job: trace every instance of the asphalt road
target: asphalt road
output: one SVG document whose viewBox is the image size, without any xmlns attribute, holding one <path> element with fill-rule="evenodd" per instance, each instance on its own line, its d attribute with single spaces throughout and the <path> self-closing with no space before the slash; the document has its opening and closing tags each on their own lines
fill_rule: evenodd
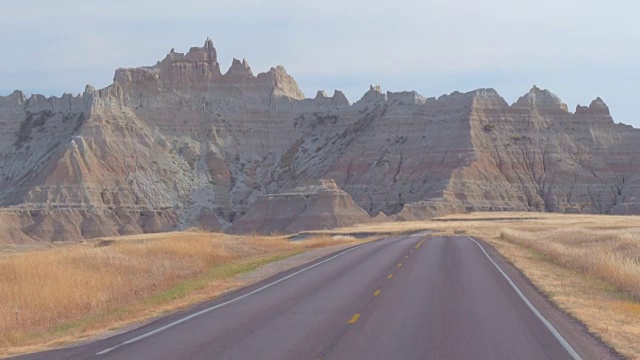
<svg viewBox="0 0 640 360">
<path fill-rule="evenodd" d="M 130 332 L 81 346 L 19 357 L 23 359 L 353 359 L 577 359 L 599 359 L 614 358 L 610 352 L 574 321 L 554 308 L 529 285 L 519 272 L 506 263 L 490 248 L 466 237 L 425 237 L 418 234 L 378 241 L 335 254 L 267 280 L 262 283 L 185 312 L 177 313 Z"/>
</svg>

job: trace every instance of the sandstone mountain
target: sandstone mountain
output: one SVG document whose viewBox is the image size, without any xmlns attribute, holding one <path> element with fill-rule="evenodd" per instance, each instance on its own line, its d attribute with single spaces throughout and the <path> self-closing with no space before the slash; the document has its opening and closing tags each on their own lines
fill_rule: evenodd
<svg viewBox="0 0 640 360">
<path fill-rule="evenodd" d="M 476 210 L 510 210 L 626 214 L 640 214 L 640 130 L 614 122 L 605 103 L 599 98 L 571 113 L 557 96 L 535 87 L 511 106 L 491 88 L 427 99 L 414 92 L 386 93 L 373 86 L 359 101 L 351 104 L 340 90 L 328 97 L 322 90 L 313 99 L 305 98 L 294 79 L 280 65 L 256 76 L 246 61 L 234 60 L 229 70 L 222 74 L 211 39 L 202 47 L 193 47 L 186 55 L 172 51 L 155 66 L 116 70 L 113 84 L 99 91 L 88 85 L 83 94 L 46 98 L 37 94 L 27 97 L 20 91 L 0 98 L 0 226 L 3 242 L 18 243 L 59 241 L 196 227 L 230 232 L 236 223 L 249 223 L 254 206 L 264 206 L 265 196 L 282 193 L 318 179 L 331 179 L 372 217 L 381 212 L 397 219 L 421 219 L 438 214 Z"/>
<path fill-rule="evenodd" d="M 235 222 L 233 227 L 235 231 L 248 233 L 252 232 L 269 233 L 296 233 L 303 230 L 328 229 L 348 226 L 360 223 L 372 222 L 373 220 L 365 210 L 358 206 L 348 194 L 340 189 L 333 180 L 321 180 L 299 186 L 294 189 L 277 194 L 261 195 L 247 213 Z"/>
</svg>

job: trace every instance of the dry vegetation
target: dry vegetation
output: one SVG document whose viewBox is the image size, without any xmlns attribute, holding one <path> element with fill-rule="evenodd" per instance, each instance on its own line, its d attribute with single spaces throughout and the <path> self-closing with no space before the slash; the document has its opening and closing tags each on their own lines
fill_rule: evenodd
<svg viewBox="0 0 640 360">
<path fill-rule="evenodd" d="M 640 228 L 616 229 L 588 229 L 580 227 L 565 228 L 537 231 L 523 231 L 508 229 L 501 230 L 501 239 L 535 250 L 548 257 L 555 263 L 605 281 L 613 285 L 620 290 L 640 300 Z"/>
<path fill-rule="evenodd" d="M 153 235 L 141 235 L 95 241 L 85 244 L 70 245 L 51 249 L 0 256 L 0 355 L 6 355 L 20 347 L 33 344 L 41 344 L 48 341 L 73 338 L 81 334 L 91 335 L 91 331 L 107 326 L 112 327 L 158 315 L 160 311 L 167 311 L 219 294 L 242 285 L 233 281 L 234 275 L 254 269 L 260 265 L 310 249 L 354 242 L 353 238 L 316 237 L 306 241 L 290 242 L 282 237 L 237 236 L 190 232 Z"/>
<path fill-rule="evenodd" d="M 0 343 L 0 356 L 12 347 L 66 337 L 77 338 L 78 334 L 95 335 L 91 331 L 109 326 L 117 327 L 216 296 L 225 291 L 243 285 L 234 280 L 234 275 L 251 270 L 262 264 L 312 248 L 357 242 L 350 234 L 384 234 L 413 232 L 428 229 L 444 234 L 466 234 L 484 239 L 516 266 L 542 291 L 563 309 L 582 321 L 588 328 L 629 358 L 640 359 L 640 230 L 640 217 L 571 215 L 528 213 L 475 213 L 464 215 L 454 215 L 423 222 L 385 223 L 363 225 L 329 231 L 312 232 L 313 239 L 292 243 L 281 237 L 235 237 L 217 234 L 185 233 L 134 236 L 0 257 Z"/>
</svg>

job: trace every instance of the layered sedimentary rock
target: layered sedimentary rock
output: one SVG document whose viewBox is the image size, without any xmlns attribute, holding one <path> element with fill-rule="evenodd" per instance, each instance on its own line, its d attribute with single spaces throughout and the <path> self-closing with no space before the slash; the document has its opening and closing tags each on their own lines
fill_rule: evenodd
<svg viewBox="0 0 640 360">
<path fill-rule="evenodd" d="M 514 210 L 624 214 L 640 214 L 640 130 L 614 122 L 605 103 L 599 98 L 571 113 L 557 96 L 535 87 L 511 106 L 491 88 L 427 99 L 414 92 L 385 93 L 375 85 L 353 105 L 337 90 L 330 96 L 320 90 L 314 98 L 306 98 L 290 75 L 280 65 L 255 76 L 247 61 L 234 60 L 229 70 L 223 74 L 211 39 L 202 47 L 193 47 L 186 55 L 172 51 L 153 67 L 116 70 L 113 84 L 99 91 L 88 85 L 84 94 L 47 98 L 37 95 L 28 97 L 18 91 L 0 98 L 0 203 L 0 220 L 6 230 L 5 242 L 78 240 L 91 237 L 198 227 L 213 230 L 229 230 L 267 196 L 284 192 L 318 179 L 331 179 L 372 217 L 382 213 L 396 219 L 419 219 L 439 214 L 475 210 Z"/>
<path fill-rule="evenodd" d="M 579 106 L 575 113 L 567 112 L 567 106 L 551 93 L 534 87 L 529 93 L 521 98 L 513 106 L 506 106 L 494 91 L 488 95 L 482 104 L 475 104 L 470 115 L 471 131 L 476 159 L 473 164 L 455 173 L 448 188 L 459 199 L 472 209 L 503 210 L 509 209 L 563 212 L 624 214 L 640 212 L 638 201 L 640 162 L 637 156 L 640 150 L 639 131 L 629 126 L 614 123 L 603 100 L 595 99 L 588 108 Z"/>
<path fill-rule="evenodd" d="M 252 232 L 271 233 L 295 233 L 304 230 L 329 229 L 374 221 L 365 210 L 358 206 L 348 194 L 340 189 L 333 180 L 320 180 L 301 185 L 291 190 L 279 193 L 259 196 L 255 203 L 247 213 L 234 223 L 234 231 L 248 233 Z"/>
</svg>

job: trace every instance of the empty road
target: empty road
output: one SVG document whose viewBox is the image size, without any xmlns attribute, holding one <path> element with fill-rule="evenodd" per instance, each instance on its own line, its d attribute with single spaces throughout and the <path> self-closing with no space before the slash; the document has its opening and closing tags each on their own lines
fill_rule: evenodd
<svg viewBox="0 0 640 360">
<path fill-rule="evenodd" d="M 185 312 L 177 313 L 130 332 L 81 346 L 19 357 L 25 359 L 309 359 L 570 359 L 601 359 L 614 358 L 610 352 L 583 330 L 580 325 L 555 309 L 530 286 L 517 271 L 507 264 L 490 248 L 467 237 L 427 237 L 417 234 L 383 240 L 351 248 L 282 274 L 259 284 Z"/>
</svg>

